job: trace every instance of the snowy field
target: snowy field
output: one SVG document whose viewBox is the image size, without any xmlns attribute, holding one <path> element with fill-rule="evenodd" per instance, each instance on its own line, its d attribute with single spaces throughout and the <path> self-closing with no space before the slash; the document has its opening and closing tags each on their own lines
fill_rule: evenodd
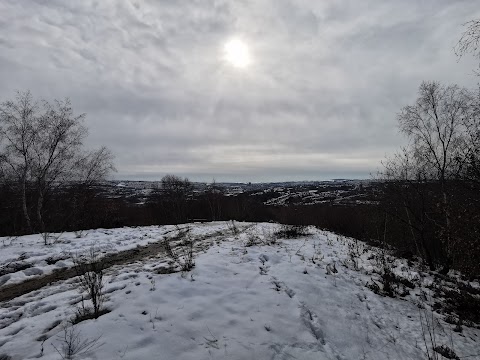
<svg viewBox="0 0 480 360">
<path fill-rule="evenodd" d="M 80 359 L 312 359 L 320 360 L 367 359 L 425 359 L 432 343 L 420 319 L 426 316 L 433 325 L 435 345 L 448 345 L 461 358 L 480 359 L 480 329 L 464 326 L 462 333 L 453 331 L 454 325 L 449 324 L 428 306 L 430 276 L 403 260 L 393 262 L 394 271 L 417 285 L 407 296 L 391 298 L 378 295 L 365 286 L 378 278 L 373 249 L 362 243 L 313 228 L 309 229 L 310 235 L 293 239 L 276 239 L 274 234 L 279 225 L 237 223 L 239 233 L 234 235 L 228 223 L 217 222 L 210 224 L 190 224 L 192 238 L 197 239 L 198 250 L 195 269 L 188 273 L 159 274 L 157 269 L 168 266 L 171 261 L 164 253 L 124 265 L 116 265 L 107 270 L 105 278 L 106 307 L 110 311 L 96 320 L 84 320 L 72 328 L 82 341 L 96 340 L 90 350 L 74 357 Z M 72 317 L 81 299 L 75 278 L 53 284 L 0 304 L 0 355 L 7 355 L 14 359 L 60 359 L 65 326 Z M 3 286 L 52 271 L 52 267 L 71 266 L 71 255 L 88 249 L 93 245 L 108 253 L 120 251 L 160 240 L 176 232 L 173 225 L 90 231 L 80 239 L 69 233 L 62 234 L 57 242 L 45 247 L 39 235 L 23 236 L 1 247 L 0 264 L 4 265 L 21 260 L 31 265 L 28 269 L 4 275 Z M 47 257 L 58 256 L 58 261 L 48 266 Z"/>
</svg>

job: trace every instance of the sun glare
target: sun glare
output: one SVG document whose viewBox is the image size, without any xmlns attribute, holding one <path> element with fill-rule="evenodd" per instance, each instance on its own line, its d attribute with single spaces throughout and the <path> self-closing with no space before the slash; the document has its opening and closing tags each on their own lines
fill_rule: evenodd
<svg viewBox="0 0 480 360">
<path fill-rule="evenodd" d="M 224 46 L 223 59 L 227 62 L 235 67 L 240 68 L 244 68 L 248 67 L 251 63 L 251 58 L 250 53 L 248 47 L 245 42 L 239 39 L 235 38 L 228 41 Z"/>
</svg>

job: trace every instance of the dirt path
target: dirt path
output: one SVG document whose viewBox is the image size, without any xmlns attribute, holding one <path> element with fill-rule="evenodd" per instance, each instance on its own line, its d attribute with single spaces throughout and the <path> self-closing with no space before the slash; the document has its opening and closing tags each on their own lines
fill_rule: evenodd
<svg viewBox="0 0 480 360">
<path fill-rule="evenodd" d="M 79 275 L 74 267 L 70 268 L 57 269 L 52 273 L 24 281 L 25 282 L 0 287 L 0 302 L 8 301 L 36 290 L 55 282 L 69 279 Z M 163 240 L 143 246 L 107 255 L 103 258 L 106 264 L 106 269 L 116 265 L 123 265 L 128 264 L 163 253 L 165 249 L 163 244 Z M 210 242 L 219 237 L 226 234 L 222 231 L 216 231 L 209 234 L 199 236 L 194 239 L 196 244 L 202 244 L 202 246 L 209 246 Z M 171 237 L 169 241 L 174 241 L 180 239 L 185 233 L 180 233 Z M 165 235 L 174 231 L 168 231 Z M 246 228 L 239 231 L 241 232 L 246 230 Z M 209 243 L 205 240 L 211 240 Z"/>
<path fill-rule="evenodd" d="M 77 271 L 73 268 L 67 268 L 65 269 L 56 269 L 53 273 L 27 280 L 21 283 L 9 285 L 0 288 L 0 302 L 8 301 L 17 297 L 39 289 L 52 283 L 57 281 L 64 280 L 77 276 Z M 114 265 L 127 264 L 152 256 L 156 255 L 164 250 L 163 242 L 159 241 L 145 246 L 112 254 L 108 254 L 104 258 L 107 268 Z"/>
</svg>

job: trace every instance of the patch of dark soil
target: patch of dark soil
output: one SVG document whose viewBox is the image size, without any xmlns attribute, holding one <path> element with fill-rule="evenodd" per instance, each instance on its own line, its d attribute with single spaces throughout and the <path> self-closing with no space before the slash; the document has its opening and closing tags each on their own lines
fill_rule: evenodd
<svg viewBox="0 0 480 360">
<path fill-rule="evenodd" d="M 174 267 L 165 267 L 162 266 L 155 268 L 154 272 L 158 274 L 169 274 L 177 272 Z"/>
<path fill-rule="evenodd" d="M 96 319 L 97 318 L 110 312 L 111 310 L 107 308 L 103 308 L 105 309 L 100 310 L 97 317 L 95 317 L 95 315 L 93 311 L 85 311 L 82 313 L 77 312 L 77 314 L 71 319 L 71 323 L 74 325 L 86 320 Z"/>
<path fill-rule="evenodd" d="M 304 225 L 293 225 L 283 224 L 280 229 L 275 234 L 278 238 L 282 238 L 289 239 L 301 237 L 311 235 L 308 231 L 308 227 Z"/>
<path fill-rule="evenodd" d="M 0 267 L 0 276 L 2 276 L 7 274 L 16 272 L 24 270 L 29 268 L 33 266 L 32 265 L 28 263 L 24 262 L 14 262 L 1 266 Z"/>
<path fill-rule="evenodd" d="M 56 270 L 50 274 L 30 279 L 18 284 L 14 284 L 0 287 L 0 302 L 7 301 L 36 290 L 55 282 L 72 278 L 79 275 L 74 268 L 63 268 Z M 116 265 L 133 263 L 133 262 L 156 255 L 164 250 L 163 242 L 157 242 L 145 246 L 136 248 L 105 256 L 106 268 Z"/>
<path fill-rule="evenodd" d="M 63 268 L 56 270 L 50 274 L 29 279 L 21 283 L 4 286 L 0 286 L 0 302 L 8 301 L 39 289 L 52 283 L 75 277 L 79 275 L 75 268 Z M 165 254 L 164 239 L 158 241 L 144 246 L 140 246 L 134 249 L 127 250 L 104 256 L 105 268 L 108 268 L 114 265 L 120 265 L 129 264 L 147 258 L 156 256 L 160 253 Z M 213 239 L 224 234 L 220 230 L 210 234 L 206 234 L 195 239 L 196 242 L 201 242 L 209 238 Z M 180 229 L 178 236 L 173 236 L 170 240 L 174 240 L 183 236 L 185 232 L 190 230 Z M 196 251 L 201 251 L 208 247 L 208 243 L 204 243 L 195 248 Z M 26 268 L 30 267 L 28 263 Z M 246 228 L 241 230 L 246 231 Z"/>
</svg>

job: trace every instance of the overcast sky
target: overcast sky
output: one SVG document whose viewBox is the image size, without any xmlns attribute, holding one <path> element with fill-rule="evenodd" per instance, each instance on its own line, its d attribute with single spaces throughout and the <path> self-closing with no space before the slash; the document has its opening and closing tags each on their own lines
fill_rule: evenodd
<svg viewBox="0 0 480 360">
<path fill-rule="evenodd" d="M 35 97 L 48 99 L 70 97 L 76 113 L 87 113 L 86 123 L 90 130 L 87 146 L 92 147 L 107 145 L 116 156 L 117 178 L 155 180 L 168 173 L 186 176 L 195 181 L 253 181 L 310 180 L 337 178 L 366 178 L 378 168 L 380 160 L 404 143 L 396 128 L 396 115 L 402 106 L 412 103 L 422 80 L 437 80 L 473 88 L 480 79 L 472 74 L 476 64 L 473 58 L 456 59 L 453 49 L 469 19 L 480 18 L 479 0 L 377 0 L 231 0 L 150 0 L 88 0 L 76 1 L 54 0 L 0 0 L 0 101 L 13 98 L 16 90 L 30 89 Z M 249 51 L 249 66 L 239 67 L 226 60 L 225 45 L 235 38 Z"/>
</svg>

